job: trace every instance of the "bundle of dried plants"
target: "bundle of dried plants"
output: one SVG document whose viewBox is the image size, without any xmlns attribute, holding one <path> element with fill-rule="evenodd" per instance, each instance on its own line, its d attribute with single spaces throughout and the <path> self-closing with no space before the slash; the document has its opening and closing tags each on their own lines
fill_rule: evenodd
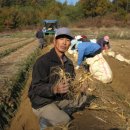
<svg viewBox="0 0 130 130">
<path fill-rule="evenodd" d="M 75 79 L 71 78 L 70 74 L 65 72 L 64 70 L 59 67 L 58 67 L 56 68 L 55 69 L 55 70 L 53 74 L 55 75 L 55 74 L 59 76 L 59 78 L 57 82 L 57 84 L 61 82 L 68 83 L 69 83 L 69 90 L 67 94 L 66 95 L 68 99 L 74 100 L 78 101 L 82 94 L 83 92 L 85 95 L 89 86 L 89 81 L 92 81 L 91 76 L 93 76 L 89 73 L 81 73 L 83 74 L 79 77 L 81 78 L 75 77 Z"/>
</svg>

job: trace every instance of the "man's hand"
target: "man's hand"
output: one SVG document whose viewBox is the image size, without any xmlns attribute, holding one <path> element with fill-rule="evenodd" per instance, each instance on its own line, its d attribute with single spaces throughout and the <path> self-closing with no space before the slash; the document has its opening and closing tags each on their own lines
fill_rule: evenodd
<svg viewBox="0 0 130 130">
<path fill-rule="evenodd" d="M 57 85 L 52 88 L 53 90 L 54 95 L 55 94 L 60 93 L 58 94 L 63 94 L 68 92 L 69 88 L 68 86 L 70 85 L 66 82 L 61 81 L 61 82 L 57 84 Z"/>
</svg>

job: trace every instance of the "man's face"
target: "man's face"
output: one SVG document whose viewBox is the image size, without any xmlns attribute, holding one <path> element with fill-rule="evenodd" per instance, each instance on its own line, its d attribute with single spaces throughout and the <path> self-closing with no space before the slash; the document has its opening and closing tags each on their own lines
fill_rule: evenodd
<svg viewBox="0 0 130 130">
<path fill-rule="evenodd" d="M 54 46 L 56 50 L 57 51 L 61 53 L 65 53 L 68 49 L 71 43 L 71 40 L 65 36 L 62 36 L 58 37 L 56 40 L 55 38 Z"/>
</svg>

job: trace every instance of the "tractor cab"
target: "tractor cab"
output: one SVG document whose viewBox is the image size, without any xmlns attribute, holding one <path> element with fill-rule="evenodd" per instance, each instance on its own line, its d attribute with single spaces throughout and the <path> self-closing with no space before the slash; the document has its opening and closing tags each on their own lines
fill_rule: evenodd
<svg viewBox="0 0 130 130">
<path fill-rule="evenodd" d="M 43 28 L 44 35 L 54 35 L 56 30 L 58 27 L 58 20 L 43 20 L 44 27 Z"/>
</svg>

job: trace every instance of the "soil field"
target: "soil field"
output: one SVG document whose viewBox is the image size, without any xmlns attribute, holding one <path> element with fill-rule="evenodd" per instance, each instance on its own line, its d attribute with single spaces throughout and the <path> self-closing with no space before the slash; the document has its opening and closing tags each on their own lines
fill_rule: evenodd
<svg viewBox="0 0 130 130">
<path fill-rule="evenodd" d="M 2 87 L 5 84 L 3 83 L 2 85 L 2 80 L 3 82 L 7 79 L 9 79 L 13 76 L 17 74 L 17 72 L 21 66 L 22 63 L 29 55 L 30 54 L 37 48 L 37 42 L 36 41 L 32 42 L 29 42 L 31 43 L 24 46 L 15 52 L 14 52 L 9 55 L 5 57 L 0 59 L 0 82 Z M 14 70 L 15 67 L 15 72 Z"/>
<path fill-rule="evenodd" d="M 2 41 L 2 43 L 0 47 L 0 113 L 4 111 L 5 110 L 7 110 L 7 112 L 0 114 L 0 128 L 1 130 L 1 126 L 7 121 L 3 122 L 2 123 L 3 118 L 3 114 L 6 118 L 6 120 L 10 120 L 8 119 L 13 115 L 15 107 L 18 105 L 18 98 L 20 95 L 18 94 L 22 89 L 22 84 L 24 77 L 25 76 L 27 75 L 29 67 L 33 61 L 31 58 L 31 57 L 36 55 L 34 54 L 37 53 L 38 45 L 38 44 L 35 38 L 28 38 L 28 40 L 25 36 L 25 38 L 11 38 L 13 37 L 8 38 L 2 37 L 1 39 L 0 37 L 0 41 Z M 16 88 L 19 92 L 17 93 L 16 91 L 13 95 L 13 90 L 14 92 Z M 21 83 L 19 82 L 15 82 L 19 80 L 20 81 L 21 79 Z M 15 86 L 19 84 L 19 88 Z M 30 62 L 30 65 L 27 64 Z M 32 58 L 35 59 L 34 57 Z M 15 95 L 15 99 L 14 97 Z"/>
<path fill-rule="evenodd" d="M 7 39 L 3 38 L 0 38 L 1 42 L 0 43 L 0 47 L 6 46 L 6 45 L 15 43 L 21 41 L 26 40 L 26 38 L 20 38 L 22 39 L 16 38 L 5 38 Z"/>
<path fill-rule="evenodd" d="M 0 52 L 4 51 L 8 49 L 11 49 L 16 47 L 21 46 L 27 43 L 31 42 L 33 42 L 31 41 L 35 39 L 26 39 L 26 41 L 21 41 L 22 39 L 20 41 L 14 42 L 11 44 L 6 45 L 8 46 L 4 46 L 0 47 Z"/>
<path fill-rule="evenodd" d="M 63 129 L 65 130 L 69 129 L 70 130 L 130 130 L 130 93 L 129 95 L 130 87 L 130 65 L 124 62 L 119 61 L 113 58 L 114 57 L 105 56 L 105 58 L 110 66 L 114 75 L 112 83 L 108 84 L 103 84 L 95 80 L 94 79 L 90 88 L 94 90 L 92 92 L 88 92 L 88 98 L 89 106 L 87 106 L 85 110 L 77 112 L 78 113 L 73 114 L 74 119 L 70 122 L 69 128 Z M 21 98 L 21 103 L 17 112 L 14 118 L 12 119 L 10 127 L 6 130 L 39 130 L 38 122 L 36 117 L 33 113 L 32 111 L 30 102 L 27 96 L 28 89 L 31 81 L 31 74 L 30 72 L 30 76 L 27 82 Z M 124 56 L 125 58 L 130 59 L 130 40 L 111 40 L 111 42 L 112 50 Z M 42 50 L 44 53 L 50 49 L 52 47 L 48 46 Z M 59 130 L 62 128 L 57 127 L 55 128 L 48 128 L 48 130 Z M 75 73 L 80 76 L 83 71 L 84 70 L 79 70 Z M 70 58 L 73 59 L 72 55 Z M 63 127 L 68 127 L 66 126 L 60 126 Z"/>
</svg>

